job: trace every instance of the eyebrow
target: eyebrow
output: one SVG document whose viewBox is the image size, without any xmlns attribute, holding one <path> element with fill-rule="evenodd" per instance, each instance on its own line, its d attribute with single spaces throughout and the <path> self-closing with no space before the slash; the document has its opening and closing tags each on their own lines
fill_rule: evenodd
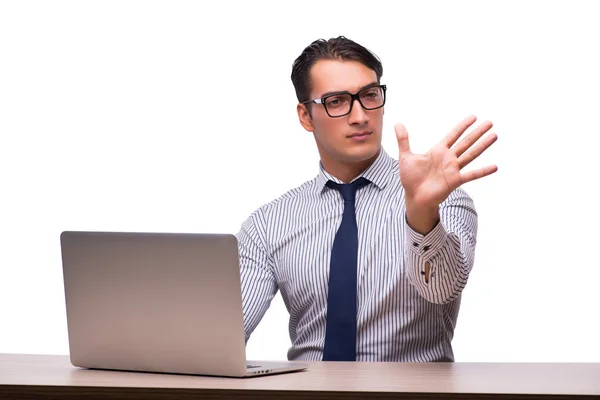
<svg viewBox="0 0 600 400">
<path fill-rule="evenodd" d="M 328 96 L 344 94 L 350 94 L 350 92 L 348 91 L 334 91 L 330 92 L 327 92 L 321 95 L 319 98 L 324 98 Z M 379 85 L 379 82 L 372 82 L 360 88 L 357 92 L 371 87 Z"/>
</svg>

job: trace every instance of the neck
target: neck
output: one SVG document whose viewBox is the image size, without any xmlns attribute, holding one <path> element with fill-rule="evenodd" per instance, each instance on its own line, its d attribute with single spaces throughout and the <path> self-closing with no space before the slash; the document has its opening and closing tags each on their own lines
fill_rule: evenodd
<svg viewBox="0 0 600 400">
<path fill-rule="evenodd" d="M 367 169 L 377 158 L 381 150 L 372 157 L 366 160 L 357 162 L 347 162 L 339 160 L 328 160 L 320 159 L 324 169 L 331 175 L 342 181 L 344 183 L 349 183 Z"/>
</svg>

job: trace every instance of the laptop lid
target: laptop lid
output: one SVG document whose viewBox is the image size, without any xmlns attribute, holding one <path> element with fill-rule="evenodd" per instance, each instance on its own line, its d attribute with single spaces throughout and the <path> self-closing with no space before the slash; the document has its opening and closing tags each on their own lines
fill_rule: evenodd
<svg viewBox="0 0 600 400">
<path fill-rule="evenodd" d="M 78 367 L 158 372 L 233 376 L 245 376 L 246 362 L 237 240 L 233 234 L 124 233 L 108 232 L 80 232 L 69 231 L 61 233 L 61 244 L 71 364 Z"/>
</svg>

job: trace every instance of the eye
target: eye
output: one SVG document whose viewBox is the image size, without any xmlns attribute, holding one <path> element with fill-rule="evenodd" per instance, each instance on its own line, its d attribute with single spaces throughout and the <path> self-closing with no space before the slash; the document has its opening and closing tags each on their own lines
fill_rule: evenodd
<svg viewBox="0 0 600 400">
<path fill-rule="evenodd" d="M 343 96 L 334 96 L 326 99 L 326 103 L 328 107 L 337 107 L 342 105 L 346 102 L 347 102 L 346 98 Z"/>
<path fill-rule="evenodd" d="M 379 91 L 377 90 L 369 90 L 360 97 L 370 99 L 375 99 L 379 97 Z"/>
</svg>

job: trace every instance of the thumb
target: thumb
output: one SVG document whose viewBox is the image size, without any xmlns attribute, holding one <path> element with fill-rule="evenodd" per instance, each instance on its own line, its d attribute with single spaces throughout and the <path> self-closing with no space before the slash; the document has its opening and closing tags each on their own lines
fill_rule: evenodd
<svg viewBox="0 0 600 400">
<path fill-rule="evenodd" d="M 408 134 L 407 130 L 403 124 L 398 123 L 394 127 L 398 143 L 399 150 L 400 156 L 407 153 L 411 154 L 410 148 Z"/>
</svg>

